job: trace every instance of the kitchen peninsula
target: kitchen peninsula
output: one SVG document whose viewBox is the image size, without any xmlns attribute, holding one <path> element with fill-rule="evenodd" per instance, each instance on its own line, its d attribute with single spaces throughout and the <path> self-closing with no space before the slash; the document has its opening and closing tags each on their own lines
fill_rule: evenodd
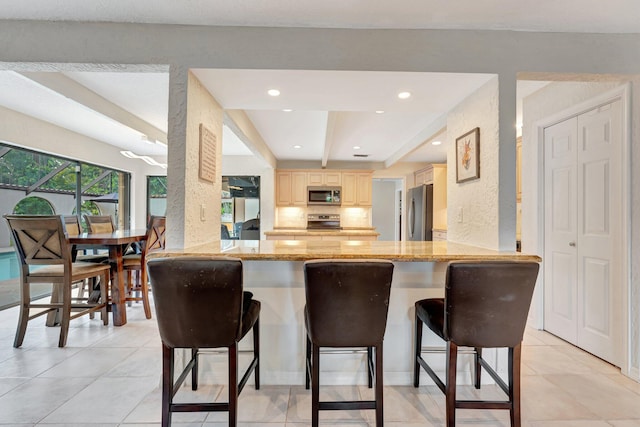
<svg viewBox="0 0 640 427">
<path fill-rule="evenodd" d="M 191 256 L 233 256 L 243 260 L 244 287 L 254 293 L 255 298 L 261 301 L 261 376 L 265 384 L 303 384 L 305 340 L 304 313 L 305 298 L 303 264 L 307 260 L 327 258 L 342 259 L 385 259 L 394 261 L 395 266 L 384 347 L 385 383 L 391 385 L 411 385 L 413 313 L 414 301 L 424 298 L 442 296 L 446 262 L 460 260 L 505 260 L 540 261 L 539 256 L 510 252 L 502 252 L 449 242 L 351 241 L 307 241 L 303 240 L 241 241 L 213 241 L 213 242 L 185 249 L 168 249 L 164 252 L 151 254 L 149 258 Z M 330 384 L 354 384 L 353 373 L 357 371 L 359 376 L 355 381 L 366 384 L 365 356 L 339 353 L 322 362 L 323 377 Z M 437 343 L 435 336 L 426 337 L 426 346 Z M 249 345 L 250 339 L 240 344 Z"/>
<path fill-rule="evenodd" d="M 317 240 L 328 241 L 357 240 L 368 241 L 377 240 L 380 233 L 376 232 L 374 228 L 368 229 L 352 229 L 330 230 L 287 229 L 276 229 L 264 233 L 267 240 Z"/>
</svg>

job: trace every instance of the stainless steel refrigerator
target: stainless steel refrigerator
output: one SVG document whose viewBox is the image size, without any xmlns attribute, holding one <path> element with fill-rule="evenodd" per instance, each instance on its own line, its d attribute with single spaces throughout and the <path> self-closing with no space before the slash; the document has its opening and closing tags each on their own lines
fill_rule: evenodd
<svg viewBox="0 0 640 427">
<path fill-rule="evenodd" d="M 433 184 L 421 185 L 417 187 L 409 189 L 407 193 L 407 204 L 408 208 L 407 221 L 407 240 L 416 241 L 432 240 L 433 216 Z"/>
</svg>

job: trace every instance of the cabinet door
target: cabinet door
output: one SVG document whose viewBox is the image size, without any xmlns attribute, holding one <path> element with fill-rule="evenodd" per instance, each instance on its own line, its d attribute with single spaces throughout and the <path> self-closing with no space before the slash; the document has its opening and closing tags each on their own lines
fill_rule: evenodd
<svg viewBox="0 0 640 427">
<path fill-rule="evenodd" d="M 291 175 L 291 205 L 296 206 L 307 206 L 307 172 L 292 172 Z"/>
<path fill-rule="evenodd" d="M 331 172 L 325 171 L 324 174 L 324 184 L 328 185 L 329 186 L 340 186 L 342 182 L 341 179 L 342 174 L 339 172 Z"/>
<path fill-rule="evenodd" d="M 307 174 L 308 185 L 311 186 L 320 186 L 324 184 L 324 172 L 322 171 L 312 171 Z"/>
<path fill-rule="evenodd" d="M 369 173 L 357 173 L 357 188 L 356 192 L 357 204 L 359 206 L 372 206 L 372 175 Z"/>
<path fill-rule="evenodd" d="M 291 199 L 292 185 L 291 172 L 285 171 L 276 171 L 276 206 L 289 206 L 293 203 Z"/>
<path fill-rule="evenodd" d="M 347 172 L 343 172 L 342 175 L 342 206 L 356 206 L 357 202 L 356 195 L 357 177 L 357 173 Z"/>
</svg>

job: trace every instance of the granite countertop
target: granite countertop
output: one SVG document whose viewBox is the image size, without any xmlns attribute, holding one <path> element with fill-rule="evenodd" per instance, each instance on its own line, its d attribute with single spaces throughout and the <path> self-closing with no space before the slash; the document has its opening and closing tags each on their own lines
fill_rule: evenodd
<svg viewBox="0 0 640 427">
<path fill-rule="evenodd" d="M 431 242 L 397 241 L 306 241 L 258 240 L 254 241 L 244 240 L 225 240 L 212 242 L 184 249 L 174 249 L 168 248 L 163 252 L 150 253 L 147 258 L 186 256 L 230 256 L 248 260 L 283 261 L 303 261 L 328 258 L 339 259 L 386 259 L 394 261 L 415 262 L 444 262 L 460 260 L 500 260 L 541 261 L 541 257 L 514 252 L 503 252 L 444 241 Z"/>
<path fill-rule="evenodd" d="M 379 233 L 373 228 L 345 228 L 337 230 L 335 229 L 316 229 L 312 230 L 296 228 L 278 228 L 273 230 L 264 232 L 265 235 L 270 236 L 294 235 L 317 236 L 327 235 L 368 236 L 379 236 Z"/>
</svg>

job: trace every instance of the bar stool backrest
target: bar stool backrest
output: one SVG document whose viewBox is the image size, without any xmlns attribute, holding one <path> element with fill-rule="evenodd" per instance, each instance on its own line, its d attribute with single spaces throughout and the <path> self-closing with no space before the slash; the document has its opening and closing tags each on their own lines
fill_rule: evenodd
<svg viewBox="0 0 640 427">
<path fill-rule="evenodd" d="M 538 263 L 528 262 L 451 262 L 448 267 L 446 275 L 444 331 L 445 339 L 453 341 L 459 346 L 482 347 L 514 347 L 522 341 L 526 322 L 539 267 Z"/>
<path fill-rule="evenodd" d="M 153 291 L 157 321 L 161 338 L 164 344 L 173 348 L 204 348 L 229 347 L 241 338 L 241 324 L 243 289 L 242 263 L 240 259 L 227 257 L 179 257 L 177 258 L 158 258 L 148 261 L 147 267 Z"/>
<path fill-rule="evenodd" d="M 305 262 L 304 267 L 308 334 L 314 344 L 325 347 L 373 347 L 382 341 L 386 327 L 393 270 L 393 263 L 389 261 L 375 260 L 319 260 Z"/>
</svg>

